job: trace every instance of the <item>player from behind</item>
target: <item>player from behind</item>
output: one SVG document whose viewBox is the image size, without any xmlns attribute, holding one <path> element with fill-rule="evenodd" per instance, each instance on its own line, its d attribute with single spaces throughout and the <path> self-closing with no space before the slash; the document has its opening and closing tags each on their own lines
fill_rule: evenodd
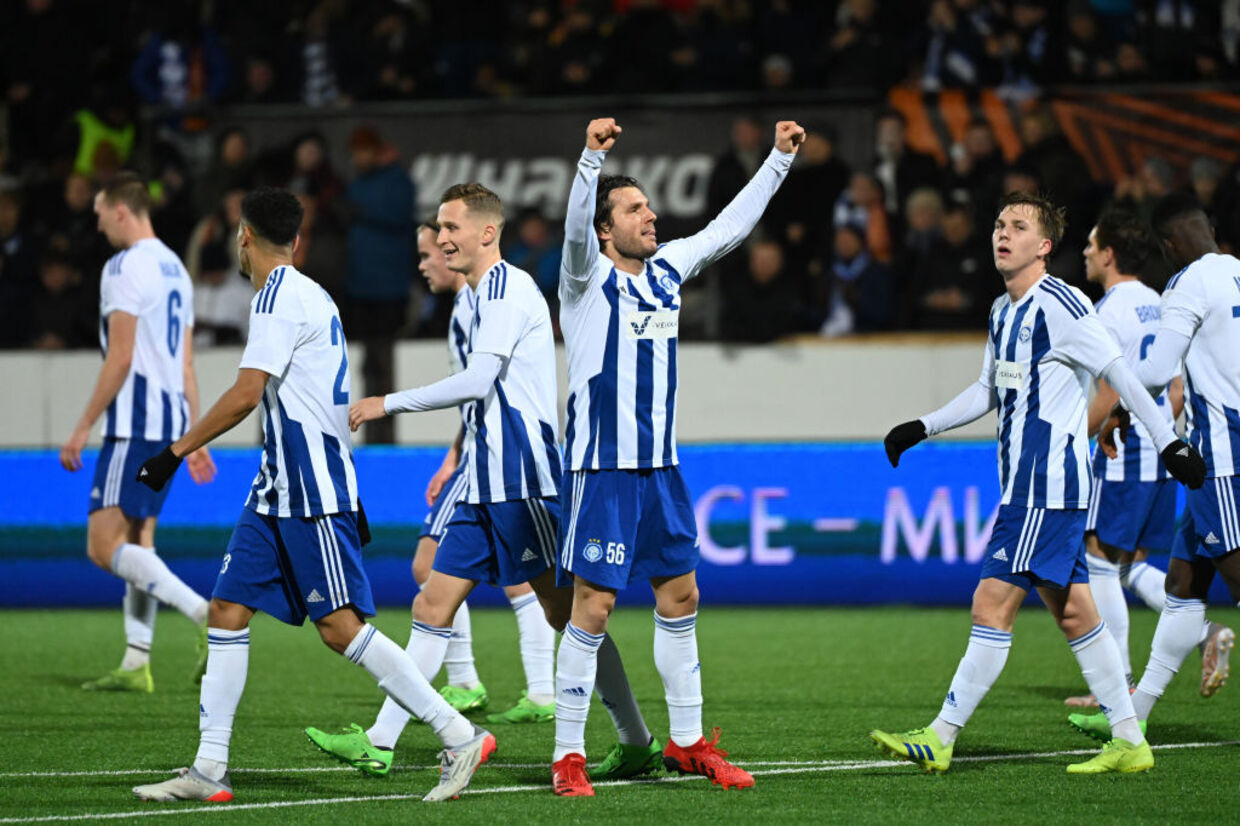
<svg viewBox="0 0 1240 826">
<path fill-rule="evenodd" d="M 1160 613 L 1164 606 L 1163 573 L 1146 563 L 1150 552 L 1165 553 L 1170 550 L 1175 526 L 1176 483 L 1169 476 L 1145 428 L 1138 421 L 1110 458 L 1104 449 L 1095 450 L 1086 532 L 1086 547 L 1091 591 L 1101 616 L 1118 645 L 1129 684 L 1133 686 L 1128 639 L 1128 607 L 1122 589 L 1127 588 Z M 1131 213 L 1112 211 L 1104 214 L 1091 232 L 1084 253 L 1086 277 L 1103 288 L 1104 293 L 1094 310 L 1134 371 L 1154 338 L 1159 320 L 1159 293 L 1140 282 L 1138 274 L 1155 248 L 1146 223 Z M 1117 401 L 1116 392 L 1100 378 L 1088 411 L 1088 432 L 1095 437 Z M 1157 400 L 1168 420 L 1175 421 L 1183 407 L 1183 386 L 1178 373 Z M 1217 657 L 1204 663 L 1201 694 L 1211 696 L 1220 684 Z M 1219 641 L 1235 637 L 1228 628 L 1207 622 L 1202 625 L 1201 648 L 1207 648 L 1210 636 L 1217 637 L 1211 648 L 1217 650 Z M 1097 706 L 1094 696 L 1067 698 L 1069 706 Z"/>
<path fill-rule="evenodd" d="M 119 252 L 104 266 L 100 286 L 100 338 L 104 361 L 86 408 L 60 452 L 61 465 L 72 472 L 82 468 L 81 453 L 97 420 L 104 414 L 103 442 L 90 495 L 87 546 L 89 559 L 126 582 L 123 610 L 127 647 L 119 668 L 81 686 L 85 690 L 154 691 L 149 661 L 158 601 L 168 603 L 201 626 L 207 615 L 207 601 L 172 573 L 155 552 L 155 528 L 168 489 L 158 493 L 138 484 L 134 478 L 141 460 L 180 437 L 198 415 L 198 391 L 193 362 L 193 285 L 180 259 L 156 237 L 150 219 L 150 195 L 144 182 L 131 173 L 121 173 L 95 197 L 99 229 Z M 196 483 L 210 482 L 216 470 L 206 448 L 188 455 L 189 470 Z M 193 678 L 199 679 L 205 666 L 206 644 L 204 630 Z"/>
<path fill-rule="evenodd" d="M 556 437 L 556 376 L 553 332 L 547 305 L 531 276 L 501 259 L 499 241 L 503 226 L 503 203 L 494 193 L 477 183 L 450 186 L 441 199 L 438 241 L 450 269 L 463 274 L 476 301 L 468 338 L 465 369 L 432 385 L 356 402 L 349 414 L 353 428 L 386 415 L 465 406 L 467 496 L 456 507 L 435 553 L 430 574 L 415 600 L 408 655 L 429 678 L 439 671 L 449 644 L 452 619 L 474 587 L 483 581 L 507 587 L 529 582 L 541 602 L 552 627 L 563 628 L 571 609 L 571 594 L 555 586 L 556 534 L 560 512 L 559 492 L 560 458 Z M 408 717 L 387 703 L 369 731 L 356 725 L 338 735 L 311 728 L 306 733 L 322 750 L 366 772 L 363 755 L 380 753 L 390 765 L 392 747 Z M 630 689 L 615 645 L 608 640 L 599 691 L 620 733 L 647 731 Z"/>
<path fill-rule="evenodd" d="M 991 238 L 995 264 L 1007 290 L 993 305 L 979 380 L 938 411 L 893 428 L 884 441 L 889 460 L 896 467 L 901 453 L 924 439 L 969 423 L 998 407 L 999 475 L 1003 495 L 972 604 L 973 625 L 968 646 L 937 717 L 926 728 L 894 734 L 876 730 L 869 735 L 881 749 L 930 771 L 948 770 L 957 736 L 1002 671 L 1009 652 L 1015 616 L 1030 590 L 1036 588 L 1068 641 L 1088 685 L 1111 721 L 1115 735 L 1096 758 L 1068 766 L 1068 773 L 1139 772 L 1153 767 L 1153 755 L 1136 720 L 1119 651 L 1091 596 L 1082 543 L 1090 483 L 1086 410 L 1088 374 L 1105 379 L 1146 426 L 1170 474 L 1192 487 L 1201 487 L 1205 469 L 1200 455 L 1177 438 L 1171 423 L 1145 390 L 1081 292 L 1047 273 L 1046 262 L 1064 232 L 1063 211 L 1041 197 L 1014 193 L 1002 200 Z"/>
<path fill-rule="evenodd" d="M 1240 340 L 1240 260 L 1219 251 L 1208 216 L 1190 195 L 1174 194 L 1159 201 L 1150 218 L 1164 254 L 1179 271 L 1167 284 L 1160 304 L 1161 315 L 1156 334 L 1136 372 L 1147 388 L 1162 387 L 1183 363 L 1189 440 L 1205 456 L 1207 483 L 1198 490 L 1190 490 L 1173 545 L 1166 581 L 1166 600 L 1152 642 L 1150 659 L 1131 700 L 1142 725 L 1201 635 L 1208 591 L 1217 571 L 1235 600 L 1240 601 L 1240 526 L 1236 502 L 1240 487 L 1240 377 L 1235 367 Z M 1203 666 L 1217 675 L 1219 685 L 1226 679 L 1234 634 L 1212 636 L 1203 658 Z M 1097 738 L 1110 736 L 1104 716 L 1073 714 L 1068 719 L 1080 730 Z"/>
<path fill-rule="evenodd" d="M 208 664 L 200 692 L 200 745 L 195 763 L 170 780 L 133 788 L 141 799 L 227 801 L 233 798 L 228 765 L 233 720 L 245 685 L 249 658 L 249 622 L 259 609 L 288 624 L 301 625 L 309 615 L 327 645 L 367 671 L 387 694 L 428 724 L 442 743 L 440 783 L 423 798 L 434 802 L 457 796 L 495 747 L 494 737 L 474 726 L 446 703 L 398 646 L 364 620 L 375 612 L 360 547 L 365 540 L 348 428 L 349 378 L 346 344 L 337 308 L 325 290 L 291 265 L 303 208 L 290 192 L 264 187 L 245 196 L 238 233 L 239 261 L 258 293 L 252 301 L 248 339 L 235 383 L 193 428 L 162 452 L 143 462 L 138 477 L 157 491 L 165 485 L 185 455 L 242 422 L 260 402 L 263 409 L 265 443 L 260 468 L 227 549 L 211 601 Z"/>
<path fill-rule="evenodd" d="M 667 769 L 704 775 L 725 787 L 752 787 L 753 776 L 727 761 L 725 752 L 703 737 L 701 679 L 696 638 L 698 544 L 692 502 L 679 472 L 675 440 L 678 320 L 681 285 L 741 243 L 750 233 L 788 171 L 805 131 L 793 121 L 776 124 L 774 148 L 754 177 L 704 231 L 660 246 L 655 231 L 656 216 L 636 179 L 600 175 L 601 165 L 622 131 L 612 118 L 591 120 L 569 199 L 560 283 L 561 323 L 570 362 L 565 486 L 570 512 L 561 529 L 560 583 L 574 586 L 572 616 L 558 651 L 556 733 L 552 772 L 556 795 L 593 796 L 591 780 L 611 777 L 662 757 Z M 656 596 L 654 651 L 669 710 L 670 735 L 666 750 L 652 737 L 629 733 L 598 770 L 586 774 L 585 727 L 599 650 L 618 592 L 635 578 L 648 579 Z"/>
</svg>

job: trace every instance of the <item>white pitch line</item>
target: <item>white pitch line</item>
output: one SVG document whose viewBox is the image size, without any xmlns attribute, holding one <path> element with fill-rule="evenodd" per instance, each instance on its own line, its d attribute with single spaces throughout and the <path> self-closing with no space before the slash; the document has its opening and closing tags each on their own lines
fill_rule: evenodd
<svg viewBox="0 0 1240 826">
<path fill-rule="evenodd" d="M 196 805 L 165 809 L 147 809 L 122 812 L 43 816 L 19 818 L 0 818 L 0 824 L 76 821 L 223 813 L 252 810 L 368 802 L 379 802 L 420 799 L 419 793 L 307 799 L 303 800 L 206 806 Z M 870 760 L 866 761 L 837 761 L 821 764 L 762 769 L 751 772 L 757 776 L 800 774 L 909 766 L 908 762 L 901 760 Z M 995 762 L 1091 754 L 1097 753 L 1098 749 L 1076 749 L 1062 751 L 954 757 L 953 762 Z M 596 788 L 617 786 L 680 782 L 706 779 L 696 775 L 685 775 L 610 781 L 593 784 Z M 465 796 L 527 792 L 548 792 L 548 784 L 526 784 L 475 789 L 467 792 Z M 1240 745 L 1238 740 L 1152 745 L 1152 749 L 1162 751 L 1233 746 Z"/>
<path fill-rule="evenodd" d="M 0 779 L 24 779 L 147 775 L 176 772 L 177 768 L 160 768 L 149 769 L 65 771 L 55 770 L 24 772 L 0 772 Z M 313 767 L 263 768 L 236 768 L 231 770 L 232 775 L 261 774 L 342 773 L 358 771 L 348 766 L 318 766 Z M 746 766 L 764 767 L 803 766 L 816 766 L 849 763 L 854 761 L 826 760 L 812 761 L 746 761 Z M 514 763 L 488 762 L 487 766 L 504 769 L 550 769 L 550 763 Z M 437 765 L 428 764 L 424 766 L 410 765 L 392 766 L 391 773 L 439 769 Z"/>
</svg>

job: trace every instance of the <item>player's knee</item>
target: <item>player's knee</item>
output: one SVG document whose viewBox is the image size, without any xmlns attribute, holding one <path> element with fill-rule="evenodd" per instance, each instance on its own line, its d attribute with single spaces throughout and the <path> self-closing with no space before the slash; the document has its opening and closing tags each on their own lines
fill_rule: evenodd
<svg viewBox="0 0 1240 826">
<path fill-rule="evenodd" d="M 416 621 L 440 628 L 448 627 L 452 625 L 457 606 L 451 605 L 436 597 L 436 595 L 427 590 L 422 590 L 415 598 L 413 605 L 413 617 Z"/>
<path fill-rule="evenodd" d="M 87 546 L 87 553 L 90 560 L 99 567 L 105 570 L 111 570 L 111 562 L 116 548 L 108 543 L 94 536 L 89 536 Z"/>
<path fill-rule="evenodd" d="M 657 595 L 656 606 L 660 615 L 669 618 L 675 618 L 688 616 L 696 612 L 699 604 L 699 589 L 695 586 L 673 594 L 661 593 Z"/>
</svg>

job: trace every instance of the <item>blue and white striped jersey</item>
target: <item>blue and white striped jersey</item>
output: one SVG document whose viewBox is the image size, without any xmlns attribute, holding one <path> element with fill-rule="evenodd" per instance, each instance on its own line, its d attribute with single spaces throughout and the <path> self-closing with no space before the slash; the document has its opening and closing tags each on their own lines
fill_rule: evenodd
<svg viewBox="0 0 1240 826">
<path fill-rule="evenodd" d="M 189 409 L 184 394 L 184 346 L 186 330 L 193 327 L 193 284 L 180 258 L 157 238 L 141 240 L 113 256 L 104 267 L 100 287 L 100 344 L 105 357 L 108 349 L 108 317 L 115 311 L 125 312 L 138 318 L 129 372 L 119 392 L 107 408 L 102 433 L 104 437 L 171 441 L 177 439 L 188 429 Z"/>
<path fill-rule="evenodd" d="M 1154 340 L 1160 317 L 1160 296 L 1156 291 L 1134 279 L 1116 284 L 1095 304 L 1095 311 L 1103 325 L 1118 345 L 1126 362 L 1134 369 L 1143 358 L 1146 350 Z M 1170 478 L 1147 428 L 1134 415 L 1127 440 L 1117 443 L 1118 457 L 1110 460 L 1102 450 L 1094 451 L 1093 476 L 1108 481 L 1150 482 Z M 1169 421 L 1172 417 L 1172 410 L 1164 392 L 1156 399 Z"/>
<path fill-rule="evenodd" d="M 239 367 L 261 370 L 270 376 L 262 400 L 264 419 L 264 448 L 262 461 L 245 506 L 261 514 L 279 517 L 310 517 L 357 510 L 357 488 L 348 423 L 350 384 L 347 347 L 339 314 L 333 300 L 321 286 L 289 265 L 275 268 L 252 302 L 248 340 Z"/>
<path fill-rule="evenodd" d="M 475 304 L 475 297 L 472 289 L 466 283 L 455 295 L 453 308 L 450 320 L 448 335 L 449 365 L 451 374 L 456 374 L 464 370 L 467 364 L 469 349 L 469 338 L 473 323 Z M 465 464 L 470 448 L 469 441 L 464 439 L 461 450 L 460 463 Z M 466 415 L 470 405 L 464 403 L 459 409 L 462 419 L 462 426 L 467 428 Z"/>
<path fill-rule="evenodd" d="M 554 336 L 547 303 L 532 278 L 525 272 L 501 260 L 477 284 L 468 353 L 491 353 L 505 360 L 499 374 L 484 398 L 466 405 L 466 429 L 463 452 L 469 484 L 469 503 L 490 503 L 558 495 L 561 466 L 556 424 L 557 391 Z"/>
<path fill-rule="evenodd" d="M 1188 413 L 1189 441 L 1205 458 L 1208 477 L 1233 476 L 1240 467 L 1240 260 L 1226 254 L 1206 254 L 1173 277 L 1164 292 L 1161 306 L 1162 326 L 1180 333 L 1191 340 L 1184 362 L 1185 404 Z"/>
<path fill-rule="evenodd" d="M 569 469 L 639 469 L 672 466 L 678 463 L 675 432 L 678 387 L 677 348 L 681 286 L 742 242 L 748 236 L 787 173 L 794 156 L 773 150 L 757 173 L 725 209 L 700 233 L 662 245 L 638 273 L 619 271 L 601 251 L 593 226 L 598 178 L 606 152 L 586 149 L 580 158 L 567 209 L 566 233 L 559 286 L 561 326 L 567 350 L 569 379 L 565 452 Z"/>
<path fill-rule="evenodd" d="M 1046 509 L 1086 509 L 1090 484 L 1087 402 L 1090 381 L 1122 355 L 1082 292 L 1047 274 L 1014 303 L 1006 293 L 994 302 L 990 314 L 989 335 L 980 382 L 996 393 L 998 405 L 998 462 L 1003 504 Z"/>
</svg>

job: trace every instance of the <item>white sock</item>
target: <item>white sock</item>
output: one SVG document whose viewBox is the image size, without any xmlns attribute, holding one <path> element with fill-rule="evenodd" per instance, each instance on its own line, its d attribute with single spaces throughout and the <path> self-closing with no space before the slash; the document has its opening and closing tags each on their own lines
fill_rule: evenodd
<svg viewBox="0 0 1240 826">
<path fill-rule="evenodd" d="M 414 621 L 405 652 L 428 683 L 437 675 L 452 633 L 451 629 L 434 627 Z M 386 697 L 373 725 L 366 733 L 375 747 L 390 749 L 394 747 L 409 720 L 409 714 L 399 702 L 390 696 Z"/>
<path fill-rule="evenodd" d="M 955 673 L 938 716 L 932 726 L 945 745 L 950 745 L 959 729 L 964 727 L 1003 670 L 1011 647 L 1012 634 L 990 627 L 976 624 L 972 626 L 968 645 Z"/>
<path fill-rule="evenodd" d="M 1200 636 L 1197 643 L 1197 647 L 1200 653 L 1204 654 L 1205 646 L 1211 634 L 1211 621 L 1203 613 L 1203 621 Z"/>
<path fill-rule="evenodd" d="M 476 670 L 472 648 L 472 638 L 470 612 L 467 604 L 462 602 L 455 615 L 451 628 L 451 635 L 443 659 L 443 664 L 447 672 L 447 680 L 450 685 L 471 689 L 480 686 L 479 676 Z"/>
<path fill-rule="evenodd" d="M 1127 603 L 1120 580 L 1120 570 L 1118 564 L 1087 554 L 1086 558 L 1089 572 L 1089 586 L 1101 618 L 1106 625 L 1119 650 L 1124 674 L 1129 684 L 1132 685 L 1132 671 L 1129 649 L 1129 617 Z"/>
<path fill-rule="evenodd" d="M 200 685 L 200 742 L 194 766 L 202 774 L 212 780 L 220 780 L 226 772 L 229 758 L 229 747 L 235 714 L 246 683 L 250 641 L 249 628 L 236 631 L 208 628 L 208 651 L 207 668 Z"/>
<path fill-rule="evenodd" d="M 351 661 L 363 667 L 378 683 L 380 688 L 406 710 L 427 724 L 449 749 L 474 738 L 474 726 L 450 706 L 434 689 L 402 649 L 375 628 L 367 623 L 363 625 L 343 653 Z"/>
<path fill-rule="evenodd" d="M 1152 641 L 1150 658 L 1133 698 L 1134 708 L 1139 719 L 1147 720 L 1153 707 L 1199 639 L 1205 615 L 1205 603 L 1199 600 L 1185 600 L 1168 595 Z"/>
<path fill-rule="evenodd" d="M 663 617 L 656 611 L 654 615 L 655 624 L 654 639 L 654 660 L 664 686 L 669 715 L 669 738 L 683 748 L 690 747 L 702 738 L 702 709 L 701 670 L 696 639 L 696 614 L 673 619 Z"/>
<path fill-rule="evenodd" d="M 123 603 L 123 616 L 127 647 L 121 665 L 121 669 L 130 670 L 140 668 L 149 663 L 150 653 L 153 640 L 154 626 L 159 602 L 127 582 Z"/>
<path fill-rule="evenodd" d="M 1068 641 L 1088 686 L 1111 725 L 1112 734 L 1135 744 L 1143 742 L 1144 738 L 1138 727 L 1126 676 L 1123 670 L 1118 648 L 1105 622 L 1100 620 L 1094 628 L 1079 637 Z"/>
<path fill-rule="evenodd" d="M 583 631 L 569 622 L 565 626 L 558 652 L 556 671 L 556 724 L 553 762 L 557 762 L 569 753 L 585 755 L 585 729 L 591 695 L 595 685 L 599 648 L 604 638 L 603 634 L 596 635 Z"/>
<path fill-rule="evenodd" d="M 555 632 L 547 622 L 537 596 L 531 593 L 510 600 L 518 625 L 520 651 L 527 683 L 527 696 L 534 704 L 545 705 L 555 700 L 554 667 Z"/>
<path fill-rule="evenodd" d="M 152 549 L 126 542 L 118 548 L 112 556 L 111 569 L 117 576 L 160 601 L 172 606 L 196 623 L 201 623 L 207 615 L 208 604 L 206 600 L 173 574 Z"/>
<path fill-rule="evenodd" d="M 1165 603 L 1165 572 L 1150 565 L 1143 561 L 1125 565 L 1120 565 L 1121 583 L 1139 597 L 1150 609 L 1161 613 Z"/>
<path fill-rule="evenodd" d="M 651 743 L 652 737 L 638 706 L 629 684 L 618 648 L 608 633 L 598 649 L 595 690 L 611 718 L 621 744 L 646 746 Z"/>
</svg>

